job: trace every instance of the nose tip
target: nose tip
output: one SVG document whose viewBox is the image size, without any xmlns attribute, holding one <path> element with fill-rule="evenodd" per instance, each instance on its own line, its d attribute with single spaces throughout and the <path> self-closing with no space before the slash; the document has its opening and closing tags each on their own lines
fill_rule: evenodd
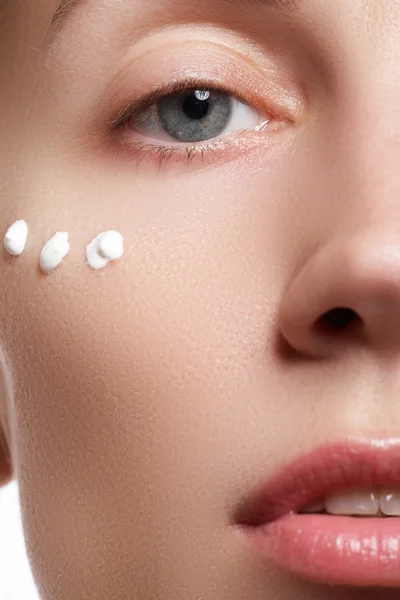
<svg viewBox="0 0 400 600">
<path fill-rule="evenodd" d="M 349 240 L 333 242 L 323 247 L 310 257 L 289 285 L 282 300 L 280 316 L 280 330 L 287 342 L 296 350 L 304 354 L 318 356 L 327 356 L 337 352 L 345 344 L 366 344 L 376 349 L 383 348 L 400 349 L 400 240 L 393 243 L 384 240 L 384 236 L 371 239 L 365 236 Z"/>
</svg>

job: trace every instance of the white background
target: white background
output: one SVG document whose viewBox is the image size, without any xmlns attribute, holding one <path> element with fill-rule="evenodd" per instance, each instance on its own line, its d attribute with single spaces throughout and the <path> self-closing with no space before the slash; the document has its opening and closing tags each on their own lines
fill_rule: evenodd
<svg viewBox="0 0 400 600">
<path fill-rule="evenodd" d="M 0 600 L 40 600 L 36 587 L 34 583 L 26 553 L 21 520 L 17 482 L 13 482 L 0 490 Z"/>
</svg>

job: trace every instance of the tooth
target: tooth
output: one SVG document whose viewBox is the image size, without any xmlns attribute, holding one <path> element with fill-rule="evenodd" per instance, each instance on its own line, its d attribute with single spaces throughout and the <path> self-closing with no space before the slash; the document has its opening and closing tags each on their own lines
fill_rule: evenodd
<svg viewBox="0 0 400 600">
<path fill-rule="evenodd" d="M 380 504 L 382 513 L 388 516 L 400 516 L 400 490 L 398 487 L 397 489 L 383 488 L 381 492 L 381 497 Z"/>
<path fill-rule="evenodd" d="M 379 493 L 369 488 L 354 488 L 329 495 L 325 499 L 325 506 L 328 513 L 335 515 L 373 516 L 378 514 L 380 508 Z"/>
</svg>

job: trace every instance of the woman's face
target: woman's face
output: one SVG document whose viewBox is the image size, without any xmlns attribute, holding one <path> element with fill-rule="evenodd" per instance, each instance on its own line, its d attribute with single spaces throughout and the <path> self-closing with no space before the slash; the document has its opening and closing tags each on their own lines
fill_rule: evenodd
<svg viewBox="0 0 400 600">
<path fill-rule="evenodd" d="M 344 437 L 398 438 L 400 257 L 400 2 L 353 0 L 288 2 L 224 0 L 83 0 L 60 12 L 52 26 L 53 0 L 9 0 L 3 8 L 0 44 L 0 216 L 2 236 L 17 218 L 29 224 L 28 244 L 20 258 L 1 253 L 0 334 L 4 355 L 3 388 L 10 380 L 13 388 L 1 396 L 14 477 L 18 478 L 27 546 L 33 573 L 43 600 L 244 600 L 382 599 L 382 591 L 329 587 L 302 579 L 268 561 L 261 561 L 230 525 L 235 508 L 254 488 L 287 462 L 321 444 Z M 100 232 L 115 229 L 124 236 L 125 257 L 96 272 L 86 264 L 85 248 Z M 58 231 L 69 232 L 70 253 L 52 274 L 45 276 L 38 266 L 42 246 Z M 167 100 L 148 95 L 159 88 Z M 397 591 L 386 589 L 385 598 L 397 597 Z"/>
</svg>

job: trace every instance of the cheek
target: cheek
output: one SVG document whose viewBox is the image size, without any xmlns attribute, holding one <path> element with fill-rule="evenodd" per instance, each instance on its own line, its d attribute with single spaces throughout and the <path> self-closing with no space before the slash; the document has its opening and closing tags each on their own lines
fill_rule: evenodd
<svg viewBox="0 0 400 600">
<path fill-rule="evenodd" d="M 263 181 L 254 177 L 252 183 L 243 180 L 243 171 L 237 168 L 238 176 L 229 168 L 204 176 L 153 178 L 102 175 L 96 167 L 65 170 L 55 163 L 46 169 L 33 167 L 22 188 L 16 190 L 17 203 L 9 210 L 9 222 L 16 218 L 26 218 L 30 228 L 26 252 L 19 258 L 3 257 L 9 268 L 3 301 L 15 318 L 6 318 L 7 323 L 24 323 L 24 327 L 15 331 L 18 336 L 30 332 L 17 345 L 26 352 L 32 348 L 29 364 L 21 359 L 23 370 L 30 369 L 30 378 L 38 365 L 35 355 L 48 352 L 41 363 L 50 372 L 72 362 L 75 370 L 86 373 L 91 364 L 104 363 L 95 373 L 110 373 L 110 365 L 115 366 L 126 358 L 131 373 L 138 363 L 150 362 L 150 373 L 158 372 L 171 360 L 175 366 L 172 377 L 191 363 L 210 377 L 210 347 L 237 367 L 241 360 L 246 362 L 255 345 L 261 350 L 265 348 L 266 324 L 272 316 L 284 279 L 283 268 L 288 257 L 282 252 L 289 222 L 277 201 L 268 204 L 269 197 L 279 196 L 281 183 L 279 174 L 269 186 L 268 195 L 263 192 Z M 100 233 L 109 229 L 120 231 L 124 237 L 124 258 L 95 273 L 86 264 L 86 245 Z M 38 268 L 39 256 L 44 244 L 57 231 L 69 231 L 70 253 L 53 274 L 45 278 Z"/>
<path fill-rule="evenodd" d="M 259 250 L 268 231 L 259 235 L 254 225 L 259 222 L 235 187 L 210 181 L 209 187 L 197 192 L 194 183 L 162 185 L 156 182 L 129 190 L 104 181 L 94 189 L 83 188 L 80 182 L 74 184 L 75 193 L 64 194 L 62 190 L 46 193 L 29 209 L 22 207 L 17 211 L 29 222 L 30 230 L 26 252 L 19 258 L 5 257 L 8 267 L 8 287 L 4 299 L 8 314 L 6 321 L 14 327 L 10 341 L 19 380 L 26 379 L 25 387 L 38 386 L 32 397 L 43 396 L 43 387 L 57 385 L 62 402 L 51 402 L 66 411 L 65 395 L 69 389 L 68 410 L 74 405 L 80 410 L 87 410 L 88 400 L 81 402 L 83 395 L 90 392 L 91 397 L 149 395 L 190 386 L 201 388 L 216 385 L 216 380 L 236 378 L 241 369 L 247 369 L 256 348 L 260 359 L 266 346 L 267 302 L 272 303 L 277 278 L 276 259 L 270 255 L 268 271 Z M 86 265 L 85 252 L 87 244 L 102 231 L 115 228 L 124 235 L 124 257 L 96 273 Z M 60 266 L 46 278 L 38 268 L 39 257 L 43 244 L 57 231 L 68 231 L 71 250 Z M 148 403 L 140 403 L 140 410 L 146 411 Z"/>
<path fill-rule="evenodd" d="M 137 448 L 147 444 L 153 430 L 156 442 L 177 444 L 176 422 L 186 422 L 180 431 L 197 430 L 202 419 L 206 430 L 213 426 L 217 437 L 222 435 L 221 423 L 215 412 L 229 412 L 232 399 L 257 370 L 265 371 L 267 347 L 273 343 L 272 325 L 283 280 L 281 211 L 266 205 L 265 194 L 260 193 L 261 180 L 243 183 L 243 169 L 238 177 L 229 169 L 205 176 L 157 179 L 146 181 L 103 176 L 94 168 L 66 171 L 55 164 L 50 169 L 34 169 L 18 195 L 20 205 L 14 208 L 13 218 L 25 218 L 31 227 L 26 252 L 18 259 L 7 257 L 7 282 L 3 294 L 6 350 L 13 361 L 16 411 L 20 416 L 21 466 L 30 478 L 59 469 L 61 460 L 73 466 L 77 459 L 83 469 L 92 467 L 78 458 L 87 455 L 91 443 L 93 456 L 111 446 L 124 444 L 137 465 L 141 461 L 131 446 L 130 431 L 138 431 Z M 123 259 L 95 273 L 85 263 L 85 246 L 102 231 L 115 228 L 124 235 L 125 251 Z M 47 278 L 38 269 L 38 259 L 44 243 L 57 231 L 69 231 L 71 251 L 62 264 Z M 64 475 L 75 479 L 76 473 L 63 463 Z M 234 400 L 236 409 L 246 411 L 246 401 Z M 43 443 L 51 445 L 51 453 L 44 453 Z M 270 180 L 270 195 L 275 194 Z"/>
</svg>

